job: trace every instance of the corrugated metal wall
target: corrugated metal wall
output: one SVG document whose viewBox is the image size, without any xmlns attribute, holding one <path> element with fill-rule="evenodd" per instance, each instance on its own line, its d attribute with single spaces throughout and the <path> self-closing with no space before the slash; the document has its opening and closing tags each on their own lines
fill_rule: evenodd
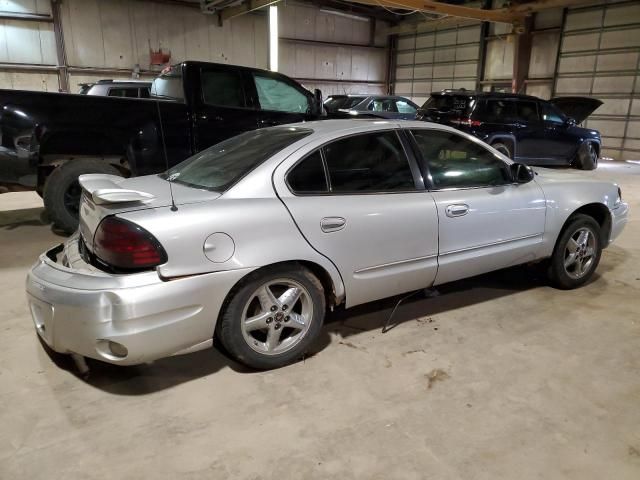
<svg viewBox="0 0 640 480">
<path fill-rule="evenodd" d="M 7 19 L 0 19 L 0 84 L 0 88 L 24 88 L 33 90 L 58 91 L 58 77 L 55 69 L 56 59 L 55 37 L 52 23 Z M 51 8 L 49 0 L 2 0 L 0 4 L 0 12 L 7 14 L 32 14 L 51 15 Z M 41 69 L 29 71 L 20 67 L 24 65 L 35 65 Z"/>
<path fill-rule="evenodd" d="M 385 93 L 386 89 L 387 38 L 383 30 L 387 27 L 381 22 L 376 23 L 373 39 L 371 33 L 371 20 L 366 18 L 356 19 L 343 16 L 305 4 L 280 3 L 278 8 L 279 28 L 279 70 L 283 73 L 299 80 L 309 89 L 320 88 L 325 96 L 340 93 Z"/>
<path fill-rule="evenodd" d="M 476 89 L 477 76 L 480 48 L 481 29 L 480 25 L 443 28 L 428 32 L 398 36 L 395 78 L 395 94 L 409 97 L 419 104 L 423 103 L 431 92 L 449 88 L 464 88 L 472 90 Z"/>
<path fill-rule="evenodd" d="M 555 91 L 557 96 L 592 96 L 605 102 L 586 122 L 586 126 L 599 130 L 603 137 L 603 155 L 618 159 L 640 159 L 640 3 L 635 1 L 573 9 L 568 11 L 564 28 Z"/>
</svg>

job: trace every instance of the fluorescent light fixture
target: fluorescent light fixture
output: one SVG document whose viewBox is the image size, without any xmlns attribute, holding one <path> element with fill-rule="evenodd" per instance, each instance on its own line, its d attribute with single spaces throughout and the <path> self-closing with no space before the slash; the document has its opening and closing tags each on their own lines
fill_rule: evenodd
<svg viewBox="0 0 640 480">
<path fill-rule="evenodd" d="M 330 14 L 347 18 L 354 20 L 366 22 L 369 22 L 369 18 L 348 13 L 337 10 L 329 9 L 325 8 L 321 8 L 319 12 Z"/>
<path fill-rule="evenodd" d="M 269 8 L 269 67 L 271 71 L 278 72 L 278 7 L 272 4 Z"/>
</svg>

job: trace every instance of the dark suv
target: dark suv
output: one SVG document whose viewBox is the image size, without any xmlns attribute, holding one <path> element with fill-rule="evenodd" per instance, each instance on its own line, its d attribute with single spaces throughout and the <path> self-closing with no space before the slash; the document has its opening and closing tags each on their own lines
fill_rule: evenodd
<svg viewBox="0 0 640 480">
<path fill-rule="evenodd" d="M 418 112 L 417 119 L 449 125 L 476 136 L 509 157 L 519 162 L 536 165 L 570 165 L 583 170 L 596 169 L 601 147 L 601 139 L 598 131 L 579 127 L 580 123 L 602 104 L 600 100 L 583 97 L 560 97 L 547 101 L 531 96 L 490 92 L 475 92 L 463 90 L 446 90 L 439 93 L 433 93 Z"/>
</svg>

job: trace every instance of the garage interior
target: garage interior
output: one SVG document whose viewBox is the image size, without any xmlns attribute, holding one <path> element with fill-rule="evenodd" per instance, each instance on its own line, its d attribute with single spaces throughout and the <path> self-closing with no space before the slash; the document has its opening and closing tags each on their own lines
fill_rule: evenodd
<svg viewBox="0 0 640 480">
<path fill-rule="evenodd" d="M 80 375 L 70 358 L 45 350 L 36 335 L 24 295 L 25 274 L 43 251 L 66 238 L 51 225 L 35 191 L 0 194 L 0 325 L 0 478 L 222 478 L 245 479 L 289 478 L 448 479 L 639 479 L 640 475 L 640 221 L 640 1 L 589 2 L 565 0 L 506 1 L 342 0 L 283 1 L 273 0 L 0 0 L 0 89 L 77 93 L 81 84 L 106 79 L 153 79 L 166 64 L 194 60 L 276 69 L 326 96 L 334 94 L 396 94 L 422 105 L 433 91 L 452 89 L 524 93 L 546 99 L 559 96 L 588 96 L 604 103 L 582 126 L 601 131 L 603 147 L 598 169 L 579 174 L 618 183 L 631 212 L 625 232 L 604 254 L 594 280 L 576 291 L 555 290 L 532 269 L 517 267 L 449 284 L 401 303 L 394 315 L 391 330 L 381 333 L 400 296 L 328 314 L 321 339 L 304 361 L 276 370 L 256 373 L 236 364 L 215 348 L 134 367 L 117 367 L 91 360 L 89 376 Z"/>
</svg>

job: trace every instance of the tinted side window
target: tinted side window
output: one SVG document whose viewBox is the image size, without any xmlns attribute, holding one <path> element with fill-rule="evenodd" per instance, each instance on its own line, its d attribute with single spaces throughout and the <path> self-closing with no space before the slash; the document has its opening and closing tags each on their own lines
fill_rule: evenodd
<svg viewBox="0 0 640 480">
<path fill-rule="evenodd" d="M 228 107 L 246 107 L 241 75 L 237 71 L 211 70 L 203 70 L 201 73 L 201 84 L 203 100 L 208 105 Z"/>
<path fill-rule="evenodd" d="M 304 159 L 293 168 L 287 177 L 287 182 L 294 193 L 327 193 L 328 189 L 323 162 L 319 151 L 316 151 Z"/>
<path fill-rule="evenodd" d="M 145 87 L 141 87 L 139 91 L 139 97 L 142 98 L 149 98 L 150 94 L 149 93 L 149 88 Z"/>
<path fill-rule="evenodd" d="M 309 107 L 307 96 L 297 89 L 281 80 L 267 76 L 263 76 L 259 74 L 254 74 L 255 84 L 261 109 L 266 110 L 279 111 L 295 113 L 306 113 Z"/>
<path fill-rule="evenodd" d="M 397 100 L 396 103 L 397 111 L 401 113 L 413 114 L 416 113 L 416 108 L 415 108 L 411 105 L 405 101 L 399 100 Z"/>
<path fill-rule="evenodd" d="M 537 107 L 537 103 L 532 101 L 517 101 L 516 104 L 517 118 L 522 121 L 531 123 L 538 122 L 539 120 L 538 112 Z"/>
<path fill-rule="evenodd" d="M 138 98 L 138 88 L 110 88 L 107 96 Z"/>
<path fill-rule="evenodd" d="M 413 130 L 412 132 L 424 159 L 428 164 L 433 185 L 436 189 L 453 188 L 480 187 L 506 184 L 512 181 L 508 165 L 481 146 L 454 133 L 434 130 Z"/>
<path fill-rule="evenodd" d="M 408 161 L 396 132 L 388 131 L 357 135 L 336 141 L 324 147 L 325 157 L 329 173 L 331 191 L 337 193 L 380 192 L 414 190 L 415 186 L 413 176 Z"/>
<path fill-rule="evenodd" d="M 481 109 L 481 116 L 483 121 L 490 123 L 503 123 L 514 119 L 516 115 L 515 104 L 516 102 L 508 100 L 494 99 L 487 99 L 484 105 Z"/>
<path fill-rule="evenodd" d="M 563 116 L 556 110 L 554 106 L 548 103 L 542 102 L 541 104 L 542 106 L 543 120 L 548 123 L 557 124 L 563 124 L 564 120 Z"/>
<path fill-rule="evenodd" d="M 382 112 L 396 112 L 395 101 L 391 99 L 375 99 L 368 105 L 368 110 Z"/>
</svg>

